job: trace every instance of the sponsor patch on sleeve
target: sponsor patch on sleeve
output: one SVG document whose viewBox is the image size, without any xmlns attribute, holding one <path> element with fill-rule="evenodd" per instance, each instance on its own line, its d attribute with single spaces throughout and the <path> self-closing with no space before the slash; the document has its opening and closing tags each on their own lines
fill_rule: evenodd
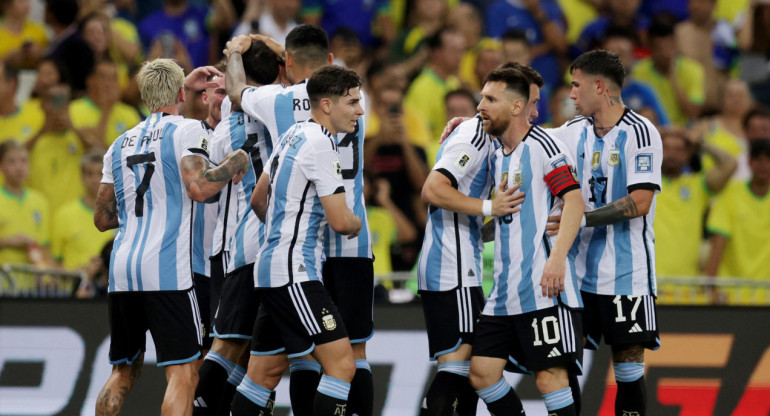
<svg viewBox="0 0 770 416">
<path fill-rule="evenodd" d="M 473 161 L 473 157 L 467 152 L 461 151 L 457 156 L 454 163 L 454 166 L 464 173 L 465 173 L 468 167 L 471 163 Z"/>
<path fill-rule="evenodd" d="M 201 134 L 198 139 L 197 146 L 199 148 L 207 152 L 208 152 L 208 142 L 205 136 Z"/>
<path fill-rule="evenodd" d="M 562 166 L 567 166 L 568 164 L 566 158 L 567 157 L 562 156 L 551 163 L 553 168 L 556 169 Z"/>
<path fill-rule="evenodd" d="M 340 160 L 336 159 L 332 161 L 332 167 L 336 178 L 342 180 L 343 178 L 341 165 Z"/>
<path fill-rule="evenodd" d="M 652 171 L 653 155 L 648 153 L 644 154 L 640 154 L 636 156 L 635 166 L 635 173 L 651 173 Z"/>
</svg>

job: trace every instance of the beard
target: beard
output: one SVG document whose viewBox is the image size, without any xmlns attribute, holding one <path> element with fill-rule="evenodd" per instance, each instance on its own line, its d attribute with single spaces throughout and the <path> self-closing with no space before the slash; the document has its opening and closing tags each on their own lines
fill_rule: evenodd
<svg viewBox="0 0 770 416">
<path fill-rule="evenodd" d="M 488 134 L 494 137 L 500 137 L 508 128 L 510 124 L 510 120 L 496 120 L 489 118 L 486 124 L 483 125 L 483 130 Z"/>
</svg>

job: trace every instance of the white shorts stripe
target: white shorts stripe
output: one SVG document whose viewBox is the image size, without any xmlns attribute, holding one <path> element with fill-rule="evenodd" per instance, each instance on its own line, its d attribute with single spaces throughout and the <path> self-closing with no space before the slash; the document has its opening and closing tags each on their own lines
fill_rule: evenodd
<svg viewBox="0 0 770 416">
<path fill-rule="evenodd" d="M 468 324 L 468 332 L 474 332 L 474 326 L 472 310 L 473 304 L 472 305 L 471 288 L 464 288 L 464 292 L 466 300 L 466 317 Z"/>
<path fill-rule="evenodd" d="M 464 313 L 462 288 L 456 291 L 457 302 L 458 318 L 458 325 L 460 333 L 467 332 L 464 326 L 465 321 L 464 318 Z"/>
<path fill-rule="evenodd" d="M 295 283 L 293 286 L 296 292 L 295 292 L 298 298 L 298 302 L 302 305 L 308 324 L 313 332 L 311 332 L 311 335 L 320 333 L 321 332 L 320 328 L 317 323 L 313 318 L 312 309 L 311 309 L 304 293 L 304 291 L 299 283 Z"/>
<path fill-rule="evenodd" d="M 304 305 L 301 300 L 295 292 L 296 289 L 295 284 L 288 287 L 288 291 L 292 300 L 292 302 L 302 323 L 309 335 L 314 335 L 315 333 L 312 328 L 308 321 L 310 317 L 306 313 L 304 309 Z"/>
<path fill-rule="evenodd" d="M 188 291 L 188 297 L 190 300 L 191 306 L 193 310 L 193 315 L 194 327 L 196 330 L 196 337 L 199 344 L 202 344 L 201 327 L 201 321 L 200 314 L 197 302 L 197 297 L 194 290 L 195 289 Z"/>
</svg>

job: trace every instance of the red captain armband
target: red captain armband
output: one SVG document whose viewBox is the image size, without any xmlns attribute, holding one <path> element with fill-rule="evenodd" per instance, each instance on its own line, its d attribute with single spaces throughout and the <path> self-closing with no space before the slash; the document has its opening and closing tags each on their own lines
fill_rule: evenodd
<svg viewBox="0 0 770 416">
<path fill-rule="evenodd" d="M 553 170 L 544 178 L 552 194 L 556 196 L 560 197 L 569 190 L 578 189 L 580 187 L 573 167 L 568 165 L 563 165 Z"/>
</svg>

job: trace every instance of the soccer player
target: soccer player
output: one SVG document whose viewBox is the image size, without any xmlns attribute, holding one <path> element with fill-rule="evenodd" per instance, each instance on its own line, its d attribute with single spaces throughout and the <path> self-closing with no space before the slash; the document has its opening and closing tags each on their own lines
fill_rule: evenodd
<svg viewBox="0 0 770 416">
<path fill-rule="evenodd" d="M 314 414 L 318 416 L 345 415 L 349 389 L 356 370 L 352 349 L 341 316 L 321 282 L 324 230 L 327 224 L 340 234 L 355 237 L 360 230 L 362 222 L 347 205 L 341 164 L 334 136 L 341 132 L 353 132 L 363 111 L 360 102 L 361 80 L 355 72 L 336 66 L 327 66 L 316 71 L 307 83 L 307 91 L 311 106 L 311 120 L 297 124 L 279 139 L 279 144 L 260 178 L 250 202 L 258 217 L 266 223 L 265 240 L 258 253 L 254 278 L 259 294 L 262 309 L 255 325 L 252 352 L 246 377 L 238 388 L 232 406 L 232 415 L 253 415 L 265 410 L 268 398 L 288 366 L 288 358 L 312 353 L 324 370 L 313 403 Z"/>
<path fill-rule="evenodd" d="M 430 359 L 438 361 L 438 372 L 431 385 L 422 406 L 421 415 L 451 415 L 454 409 L 459 415 L 475 415 L 478 397 L 468 381 L 474 325 L 483 306 L 484 296 L 481 286 L 483 245 L 481 234 L 484 216 L 503 216 L 517 212 L 521 195 L 513 195 L 518 186 L 500 190 L 494 199 L 490 200 L 491 182 L 489 163 L 496 148 L 494 139 L 483 130 L 483 119 L 478 115 L 459 125 L 439 149 L 436 162 L 422 189 L 423 200 L 429 204 L 428 219 L 422 250 L 418 263 L 418 286 L 422 300 L 429 341 Z"/>
<path fill-rule="evenodd" d="M 576 415 L 567 374 L 580 371 L 582 348 L 580 341 L 580 314 L 573 309 L 582 307 L 572 264 L 566 257 L 578 231 L 584 208 L 572 162 L 565 145 L 538 127 L 529 125 L 527 108 L 531 80 L 520 71 L 502 68 L 491 72 L 485 80 L 479 109 L 485 132 L 498 138 L 502 147 L 496 150 L 491 167 L 493 178 L 503 188 L 519 185 L 526 196 L 519 212 L 498 218 L 495 230 L 495 285 L 476 326 L 469 376 L 471 383 L 492 414 L 505 415 L 524 414 L 521 402 L 502 374 L 510 356 L 522 372 L 535 374 L 537 386 L 543 396 L 549 415 Z M 548 216 L 557 198 L 564 202 L 560 232 L 555 241 L 546 234 Z"/>
<path fill-rule="evenodd" d="M 246 114 L 236 105 L 222 113 L 225 117 L 215 130 L 210 149 L 210 160 L 216 164 L 234 150 L 241 149 L 250 154 L 251 165 L 240 184 L 229 186 L 220 199 L 216 237 L 217 251 L 226 253 L 224 265 L 226 272 L 214 322 L 214 343 L 199 372 L 200 380 L 196 388 L 195 415 L 229 414 L 230 402 L 245 373 L 246 358 L 242 358 L 252 334 L 259 304 L 254 292 L 253 267 L 258 248 L 264 239 L 264 228 L 252 211 L 249 202 L 258 178 L 273 149 L 273 141 L 262 123 Z M 243 54 L 244 67 L 249 85 L 258 86 L 274 83 L 279 73 L 279 57 L 263 43 L 254 41 L 254 45 Z M 229 102 L 222 107 L 231 107 Z"/>
<path fill-rule="evenodd" d="M 247 155 L 241 151 L 234 152 L 217 168 L 209 170 L 206 150 L 208 134 L 201 122 L 179 117 L 184 101 L 184 72 L 173 60 L 158 59 L 145 63 L 137 75 L 137 83 L 143 100 L 152 113 L 148 118 L 119 137 L 110 147 L 104 157 L 103 177 L 97 197 L 94 222 L 100 231 L 118 228 L 109 267 L 109 298 L 111 340 L 109 356 L 113 372 L 98 396 L 96 414 L 117 414 L 140 374 L 145 348 L 145 333 L 149 329 L 155 342 L 158 365 L 165 368 L 168 383 L 161 410 L 166 415 L 191 415 L 195 381 L 194 360 L 200 356 L 201 331 L 192 278 L 192 229 L 193 201 L 201 202 L 217 193 L 228 181 L 239 182 L 247 167 Z"/>
<path fill-rule="evenodd" d="M 650 121 L 626 107 L 620 96 L 625 74 L 621 61 L 612 53 L 599 50 L 583 54 L 574 61 L 570 69 L 573 78 L 571 95 L 579 115 L 561 127 L 548 131 L 566 143 L 574 159 L 586 207 L 585 222 L 577 243 L 570 255 L 574 259 L 584 305 L 583 320 L 587 348 L 597 349 L 602 336 L 611 347 L 615 377 L 618 386 L 615 403 L 615 415 L 634 414 L 645 415 L 646 388 L 644 382 L 644 348 L 656 350 L 660 345 L 655 311 L 656 283 L 654 236 L 655 196 L 661 189 L 662 142 L 659 133 Z"/>
<path fill-rule="evenodd" d="M 370 235 L 363 194 L 364 122 L 360 119 L 355 130 L 341 133 L 335 139 L 340 155 L 343 179 L 348 205 L 363 222 L 362 231 L 356 238 L 349 239 L 327 227 L 324 249 L 327 259 L 323 266 L 324 285 L 339 309 L 352 343 L 357 369 L 351 388 L 349 411 L 364 416 L 372 415 L 373 397 L 373 386 L 371 370 L 366 358 L 366 342 L 373 334 L 373 259 Z M 239 103 L 246 114 L 256 118 L 265 124 L 272 137 L 278 137 L 284 133 L 297 121 L 307 120 L 310 116 L 310 101 L 306 92 L 307 80 L 315 70 L 332 62 L 332 56 L 329 52 L 327 35 L 320 27 L 300 24 L 287 35 L 286 49 L 269 38 L 256 35 L 251 38 L 261 40 L 279 55 L 285 57 L 286 76 L 295 84 L 286 88 L 280 85 L 250 88 L 244 83 L 243 67 L 238 53 L 230 54 L 227 71 L 228 96 L 235 103 Z M 308 356 L 293 360 L 291 367 L 291 391 L 293 413 L 303 415 L 313 411 L 307 398 L 317 388 L 321 367 Z M 247 37 L 239 37 L 230 42 L 232 52 L 245 51 L 252 44 Z M 360 105 L 365 108 L 365 96 Z"/>
</svg>

